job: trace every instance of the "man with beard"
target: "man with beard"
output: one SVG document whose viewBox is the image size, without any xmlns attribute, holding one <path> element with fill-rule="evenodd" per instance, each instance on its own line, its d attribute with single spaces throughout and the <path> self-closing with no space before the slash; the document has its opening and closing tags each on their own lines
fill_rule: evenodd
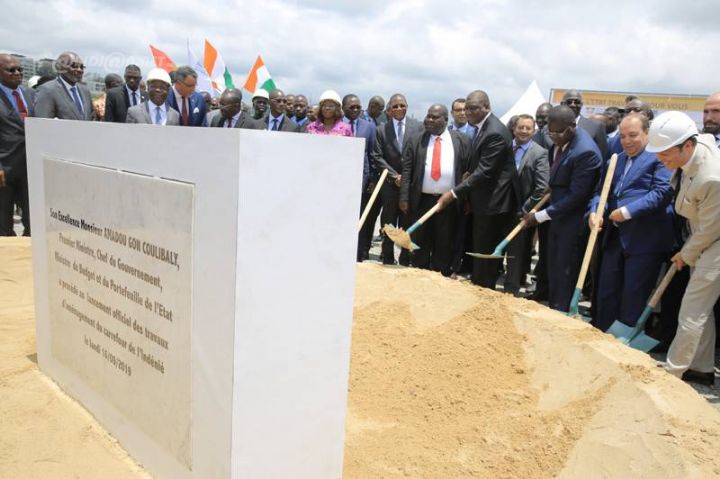
<svg viewBox="0 0 720 479">
<path fill-rule="evenodd" d="M 82 60 L 75 52 L 64 52 L 58 56 L 55 65 L 58 75 L 57 79 L 44 84 L 38 89 L 35 107 L 35 116 L 42 118 L 53 118 L 89 121 L 93 119 L 94 114 L 90 92 L 86 86 L 80 83 L 84 74 L 85 66 Z"/>
<path fill-rule="evenodd" d="M 134 123 L 160 125 L 171 125 L 175 126 L 180 125 L 180 116 L 178 112 L 167 105 L 166 100 L 169 94 L 171 85 L 170 77 L 164 69 L 156 68 L 149 72 L 147 81 L 148 99 L 138 105 L 129 107 L 127 115 L 127 123 Z"/>
<path fill-rule="evenodd" d="M 24 125 L 26 117 L 33 116 L 33 108 L 35 96 L 35 91 L 21 86 L 23 75 L 23 70 L 16 57 L 8 54 L 0 54 L 0 236 L 15 236 L 13 216 L 15 201 L 22 211 L 23 236 L 30 236 L 30 225 L 26 161 L 26 150 Z"/>
<path fill-rule="evenodd" d="M 470 151 L 470 141 L 464 134 L 447 129 L 448 113 L 446 106 L 435 104 L 428 109 L 424 122 L 425 132 L 408 140 L 408 144 L 403 153 L 399 209 L 413 221 L 418 219 L 435 205 L 442 194 L 459 185 L 466 170 Z M 414 242 L 421 248 L 413 253 L 413 266 L 438 271 L 445 276 L 450 276 L 456 222 L 460 212 L 457 204 L 436 213 L 414 234 Z"/>
<path fill-rule="evenodd" d="M 716 144 L 720 147 L 720 91 L 709 96 L 705 103 L 703 111 L 703 132 L 714 136 Z"/>
</svg>

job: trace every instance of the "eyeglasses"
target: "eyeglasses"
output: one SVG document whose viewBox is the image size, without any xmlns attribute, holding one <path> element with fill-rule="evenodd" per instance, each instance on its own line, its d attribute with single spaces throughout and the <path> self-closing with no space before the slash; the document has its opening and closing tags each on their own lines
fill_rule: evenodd
<svg viewBox="0 0 720 479">
<path fill-rule="evenodd" d="M 182 80 L 178 79 L 177 82 L 181 83 L 183 85 L 188 88 L 194 89 L 196 86 L 196 84 L 189 84 L 185 82 Z"/>
<path fill-rule="evenodd" d="M 643 109 L 640 107 L 629 107 L 624 110 L 627 112 L 637 112 L 635 113 L 643 112 Z"/>
<path fill-rule="evenodd" d="M 72 69 L 76 69 L 85 70 L 85 65 L 81 63 L 72 63 L 68 66 Z"/>
<path fill-rule="evenodd" d="M 11 68 L 5 68 L 4 70 L 8 73 L 23 73 L 24 70 L 23 67 L 13 67 Z"/>
<path fill-rule="evenodd" d="M 568 99 L 563 101 L 563 102 L 565 105 L 569 105 L 573 104 L 582 105 L 582 101 L 578 99 Z"/>
<path fill-rule="evenodd" d="M 548 134 L 551 136 L 560 136 L 564 134 L 567 131 L 568 127 L 567 127 L 560 131 L 556 131 L 550 130 L 548 127 Z"/>
<path fill-rule="evenodd" d="M 391 106 L 391 109 L 395 110 L 400 109 L 406 109 L 407 107 L 407 105 L 405 104 L 396 104 Z"/>
</svg>

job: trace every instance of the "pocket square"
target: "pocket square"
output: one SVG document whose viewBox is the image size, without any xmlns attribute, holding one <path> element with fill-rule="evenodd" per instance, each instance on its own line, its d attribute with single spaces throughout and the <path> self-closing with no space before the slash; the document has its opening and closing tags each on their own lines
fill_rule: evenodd
<svg viewBox="0 0 720 479">
<path fill-rule="evenodd" d="M 193 111 L 193 114 L 198 114 L 199 112 L 199 108 L 197 107 L 195 107 Z"/>
</svg>

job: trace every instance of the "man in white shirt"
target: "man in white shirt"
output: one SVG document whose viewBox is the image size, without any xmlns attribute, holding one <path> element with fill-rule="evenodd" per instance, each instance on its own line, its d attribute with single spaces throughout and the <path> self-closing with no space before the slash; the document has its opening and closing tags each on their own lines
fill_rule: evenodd
<svg viewBox="0 0 720 479">
<path fill-rule="evenodd" d="M 415 221 L 435 205 L 442 194 L 449 191 L 461 182 L 463 173 L 467 170 L 471 145 L 465 134 L 447 129 L 448 111 L 444 105 L 434 104 L 428 110 L 424 121 L 425 133 L 407 139 L 407 145 L 403 152 L 399 207 L 401 211 Z M 421 248 L 413 253 L 412 263 L 416 267 L 438 271 L 447 276 L 451 275 L 451 265 L 459 212 L 457 203 L 432 216 L 414 235 L 414 242 Z"/>
</svg>

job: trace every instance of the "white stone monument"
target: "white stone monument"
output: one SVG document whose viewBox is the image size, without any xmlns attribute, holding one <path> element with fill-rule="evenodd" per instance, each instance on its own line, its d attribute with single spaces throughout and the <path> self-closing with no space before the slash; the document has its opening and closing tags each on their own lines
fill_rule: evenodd
<svg viewBox="0 0 720 479">
<path fill-rule="evenodd" d="M 27 135 L 39 367 L 85 406 L 153 476 L 176 479 L 247 478 L 335 479 L 341 477 L 353 302 L 358 215 L 364 144 L 361 139 L 233 129 L 166 127 L 27 119 Z"/>
</svg>

